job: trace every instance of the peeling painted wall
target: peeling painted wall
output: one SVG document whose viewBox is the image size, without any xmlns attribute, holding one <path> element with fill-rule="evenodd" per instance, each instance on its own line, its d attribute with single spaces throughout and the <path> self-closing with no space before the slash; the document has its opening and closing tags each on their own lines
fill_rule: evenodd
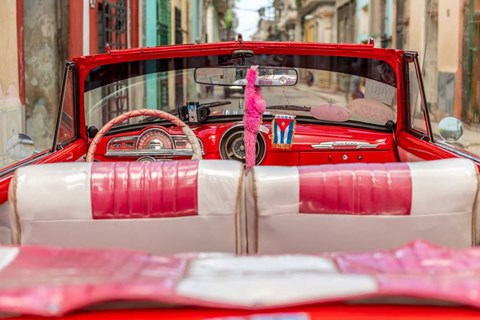
<svg viewBox="0 0 480 320">
<path fill-rule="evenodd" d="M 439 0 L 438 5 L 438 36 L 439 34 L 438 43 L 438 68 L 440 72 L 447 72 L 454 73 L 457 71 L 459 58 L 459 52 L 458 48 L 460 39 L 459 40 L 460 20 L 460 4 L 459 0 Z"/>
<path fill-rule="evenodd" d="M 25 59 L 26 125 L 27 132 L 33 139 L 38 149 L 44 149 L 52 146 L 56 113 L 60 91 L 61 80 L 60 76 L 63 65 L 58 50 L 59 29 L 57 22 L 57 0 L 25 0 L 24 15 L 24 45 Z"/>
<path fill-rule="evenodd" d="M 408 34 L 408 40 L 407 44 L 406 49 L 416 51 L 419 53 L 419 61 L 421 65 L 423 62 L 423 58 L 425 39 L 425 30 L 426 26 L 425 11 L 427 0 L 417 0 L 413 1 L 410 1 L 409 13 L 410 17 L 409 19 Z"/>
<path fill-rule="evenodd" d="M 19 96 L 18 69 L 17 46 L 16 6 L 16 0 L 2 0 L 2 7 L 0 11 L 0 29 L 2 33 L 2 39 L 0 42 L 0 51 L 2 54 L 0 61 L 0 151 L 0 168 L 14 161 L 8 158 L 5 153 L 7 139 L 14 134 L 22 132 L 22 114 L 23 108 Z"/>
</svg>

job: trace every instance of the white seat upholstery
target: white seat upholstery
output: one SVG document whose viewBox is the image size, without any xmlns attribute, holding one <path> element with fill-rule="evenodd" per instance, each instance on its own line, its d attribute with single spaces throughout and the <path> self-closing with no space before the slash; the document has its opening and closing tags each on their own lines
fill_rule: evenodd
<svg viewBox="0 0 480 320">
<path fill-rule="evenodd" d="M 126 162 L 108 163 L 65 163 L 29 166 L 17 170 L 10 186 L 8 211 L 0 209 L 0 240 L 4 245 L 7 237 L 15 244 L 57 245 L 75 247 L 118 247 L 144 250 L 158 254 L 200 251 L 243 253 L 312 253 L 343 250 L 354 251 L 387 249 L 404 244 L 409 241 L 422 239 L 453 247 L 465 247 L 476 243 L 476 198 L 478 190 L 478 176 L 476 167 L 471 161 L 463 159 L 444 160 L 409 163 L 367 164 L 348 164 L 290 167 L 257 166 L 244 178 L 243 166 L 239 162 L 215 160 L 159 162 L 153 163 Z"/>
<path fill-rule="evenodd" d="M 473 162 L 463 159 L 441 160 L 406 163 L 368 164 L 364 163 L 294 167 L 255 167 L 247 176 L 247 191 L 248 253 L 312 253 L 324 251 L 354 251 L 388 249 L 416 239 L 428 240 L 438 244 L 456 247 L 466 247 L 474 244 L 476 230 L 474 208 L 478 187 L 478 176 L 476 167 Z"/>
<path fill-rule="evenodd" d="M 57 245 L 73 247 L 118 247 L 144 250 L 158 254 L 201 251 L 238 252 L 243 249 L 237 228 L 242 200 L 243 165 L 239 162 L 215 160 L 196 161 L 92 163 L 64 163 L 28 166 L 17 170 L 10 186 L 10 217 L 8 226 L 12 231 L 13 244 L 46 245 Z"/>
</svg>

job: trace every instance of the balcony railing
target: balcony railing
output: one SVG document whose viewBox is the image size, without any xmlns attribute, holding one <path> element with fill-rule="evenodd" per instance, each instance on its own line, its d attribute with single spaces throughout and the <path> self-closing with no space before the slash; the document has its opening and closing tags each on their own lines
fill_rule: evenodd
<svg viewBox="0 0 480 320">
<path fill-rule="evenodd" d="M 301 3 L 299 8 L 298 11 L 301 16 L 302 16 L 310 12 L 320 5 L 335 5 L 335 1 L 333 0 L 300 0 L 302 1 L 298 1 Z"/>
<path fill-rule="evenodd" d="M 230 0 L 213 0 L 212 2 L 218 13 L 219 14 L 224 14 L 230 6 Z"/>
<path fill-rule="evenodd" d="M 286 28 L 290 25 L 294 25 L 296 21 L 297 17 L 297 11 L 295 10 L 285 10 L 283 13 L 278 25 L 279 28 L 282 29 L 288 29 Z"/>
</svg>

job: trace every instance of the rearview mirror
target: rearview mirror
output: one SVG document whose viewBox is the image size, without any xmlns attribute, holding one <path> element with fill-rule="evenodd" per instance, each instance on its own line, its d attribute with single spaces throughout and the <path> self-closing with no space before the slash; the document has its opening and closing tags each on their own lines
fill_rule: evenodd
<svg viewBox="0 0 480 320">
<path fill-rule="evenodd" d="M 14 160 L 22 160 L 31 157 L 35 151 L 35 147 L 33 141 L 29 135 L 21 133 L 16 135 L 11 136 L 7 141 L 6 148 L 6 152 L 7 156 Z"/>
<path fill-rule="evenodd" d="M 440 135 L 445 141 L 450 142 L 456 142 L 460 140 L 463 135 L 464 131 L 462 123 L 457 119 L 453 117 L 447 117 L 442 119 L 439 123 L 439 131 Z"/>
<path fill-rule="evenodd" d="M 249 67 L 238 66 L 234 67 L 206 67 L 196 68 L 194 74 L 195 81 L 200 84 L 226 86 L 230 86 L 234 85 L 239 86 L 246 86 L 247 82 L 246 77 Z M 257 68 L 258 76 L 255 85 L 260 86 L 292 86 L 296 84 L 298 80 L 298 75 L 297 70 L 291 68 L 269 67 L 264 67 L 260 66 Z"/>
</svg>

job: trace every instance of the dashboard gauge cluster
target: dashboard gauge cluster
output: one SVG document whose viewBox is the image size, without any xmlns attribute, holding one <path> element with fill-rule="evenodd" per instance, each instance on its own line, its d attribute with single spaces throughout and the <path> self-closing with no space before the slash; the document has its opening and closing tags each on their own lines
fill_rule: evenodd
<svg viewBox="0 0 480 320">
<path fill-rule="evenodd" d="M 161 128 L 149 128 L 137 136 L 129 136 L 113 138 L 108 142 L 107 147 L 106 156 L 113 157 L 136 157 L 138 161 L 154 161 L 157 159 L 169 159 L 180 156 L 193 156 L 193 151 L 190 143 L 185 135 L 171 135 L 165 130 Z M 203 151 L 203 146 L 199 138 L 199 140 Z"/>
<path fill-rule="evenodd" d="M 192 148 L 192 147 L 186 136 L 172 136 L 174 144 L 175 149 L 178 150 L 191 150 Z"/>
<path fill-rule="evenodd" d="M 136 141 L 136 137 L 122 137 L 114 139 L 110 142 L 108 146 L 108 150 L 114 151 L 135 150 Z"/>
<path fill-rule="evenodd" d="M 173 141 L 170 135 L 163 130 L 155 128 L 154 129 L 150 129 L 142 133 L 137 140 L 137 144 L 136 149 L 139 150 L 170 150 L 174 149 L 173 146 Z"/>
</svg>

